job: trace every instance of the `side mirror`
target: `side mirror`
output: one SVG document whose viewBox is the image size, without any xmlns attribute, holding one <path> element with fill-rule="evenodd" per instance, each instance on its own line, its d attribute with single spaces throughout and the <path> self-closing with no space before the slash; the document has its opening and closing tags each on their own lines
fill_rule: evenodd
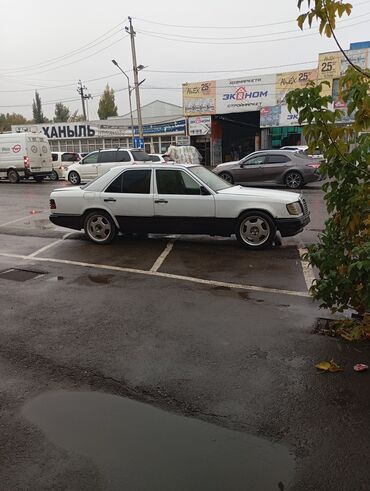
<svg viewBox="0 0 370 491">
<path fill-rule="evenodd" d="M 206 195 L 210 195 L 210 192 L 203 186 L 201 186 L 200 189 L 200 194 L 205 196 Z"/>
</svg>

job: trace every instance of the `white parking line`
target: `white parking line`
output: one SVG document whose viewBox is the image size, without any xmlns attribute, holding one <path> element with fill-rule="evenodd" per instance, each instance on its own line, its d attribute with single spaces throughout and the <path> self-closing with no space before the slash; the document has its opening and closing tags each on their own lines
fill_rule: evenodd
<svg viewBox="0 0 370 491">
<path fill-rule="evenodd" d="M 313 269 L 308 261 L 304 259 L 303 258 L 302 256 L 308 252 L 306 248 L 298 248 L 299 253 L 300 255 L 302 268 L 305 281 L 307 288 L 309 292 L 312 285 L 312 284 L 315 279 L 315 277 Z"/>
<path fill-rule="evenodd" d="M 154 263 L 151 269 L 149 270 L 152 272 L 157 272 L 159 268 L 160 268 L 167 257 L 170 253 L 173 247 L 174 243 L 176 239 L 171 239 L 167 244 L 165 248 L 161 254 Z"/>
<path fill-rule="evenodd" d="M 303 292 L 286 290 L 273 288 L 242 284 L 238 284 L 185 276 L 168 273 L 163 273 L 156 271 L 151 271 L 129 268 L 99 264 L 81 262 L 69 260 L 63 260 L 59 259 L 38 257 L 4 253 L 0 253 L 0 256 L 34 261 L 45 262 L 78 266 L 82 267 L 99 269 L 111 271 L 115 271 L 160 277 L 213 286 L 223 287 L 233 289 L 279 294 L 301 297 L 310 297 L 309 293 Z"/>
<path fill-rule="evenodd" d="M 32 253 L 27 256 L 30 258 L 32 258 L 45 251 L 49 249 L 62 242 L 71 235 L 75 233 L 76 232 L 71 232 L 66 234 L 61 238 L 63 239 L 59 239 L 47 245 Z"/>
<path fill-rule="evenodd" d="M 1 222 L 0 227 L 8 226 L 6 225 L 12 225 L 10 224 L 14 223 L 27 219 L 31 218 L 31 215 L 27 215 L 27 216 L 14 220 L 6 222 L 7 223 L 2 223 Z"/>
</svg>

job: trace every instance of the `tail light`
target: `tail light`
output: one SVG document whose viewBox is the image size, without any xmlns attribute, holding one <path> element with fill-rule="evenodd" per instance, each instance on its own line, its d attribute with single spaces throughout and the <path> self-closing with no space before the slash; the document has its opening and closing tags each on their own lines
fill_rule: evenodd
<svg viewBox="0 0 370 491">
<path fill-rule="evenodd" d="M 320 163 L 309 163 L 311 164 L 307 164 L 307 168 L 308 167 L 316 169 L 320 168 Z"/>
<path fill-rule="evenodd" d="M 24 168 L 29 169 L 30 165 L 29 162 L 29 158 L 28 156 L 24 156 L 23 158 L 24 162 Z"/>
<path fill-rule="evenodd" d="M 50 209 L 56 209 L 56 204 L 54 199 L 50 199 Z"/>
</svg>

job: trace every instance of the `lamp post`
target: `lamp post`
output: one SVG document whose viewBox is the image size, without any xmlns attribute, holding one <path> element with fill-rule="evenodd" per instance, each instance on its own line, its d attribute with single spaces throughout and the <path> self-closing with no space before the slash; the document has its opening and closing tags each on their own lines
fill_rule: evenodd
<svg viewBox="0 0 370 491">
<path fill-rule="evenodd" d="M 134 142 L 135 132 L 133 119 L 132 104 L 131 97 L 131 93 L 133 89 L 130 85 L 130 81 L 128 76 L 124 71 L 118 64 L 116 60 L 113 59 L 112 62 L 123 74 L 126 77 L 128 86 L 129 103 L 130 115 L 131 122 L 132 138 L 132 147 L 134 146 Z"/>
</svg>

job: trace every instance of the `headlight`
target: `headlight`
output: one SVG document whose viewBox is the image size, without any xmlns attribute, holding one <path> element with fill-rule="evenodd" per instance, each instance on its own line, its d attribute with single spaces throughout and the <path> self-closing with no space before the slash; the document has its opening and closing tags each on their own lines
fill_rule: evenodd
<svg viewBox="0 0 370 491">
<path fill-rule="evenodd" d="M 288 209 L 289 214 L 294 215 L 298 215 L 302 214 L 302 210 L 299 202 L 298 201 L 286 205 L 287 211 Z"/>
</svg>

